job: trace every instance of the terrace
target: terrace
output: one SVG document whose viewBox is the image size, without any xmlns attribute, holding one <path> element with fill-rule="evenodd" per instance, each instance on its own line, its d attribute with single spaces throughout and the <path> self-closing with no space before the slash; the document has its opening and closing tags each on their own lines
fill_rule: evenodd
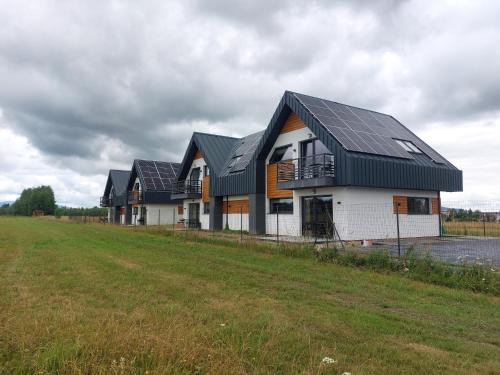
<svg viewBox="0 0 500 375">
<path fill-rule="evenodd" d="M 172 195 L 171 194 L 172 199 L 200 199 L 202 194 L 202 182 L 198 180 L 180 180 L 173 186 Z"/>
<path fill-rule="evenodd" d="M 331 154 L 317 154 L 299 158 L 281 161 L 277 163 L 277 187 L 280 189 L 298 189 L 331 186 L 335 184 L 335 175 L 334 156 Z"/>
</svg>

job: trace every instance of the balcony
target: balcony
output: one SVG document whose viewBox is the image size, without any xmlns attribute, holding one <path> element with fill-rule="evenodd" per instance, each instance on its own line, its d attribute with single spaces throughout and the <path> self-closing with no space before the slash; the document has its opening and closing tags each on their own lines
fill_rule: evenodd
<svg viewBox="0 0 500 375">
<path fill-rule="evenodd" d="M 138 204 L 142 204 L 144 200 L 144 193 L 141 191 L 129 191 L 127 195 L 127 200 L 128 204 L 134 205 Z"/>
<path fill-rule="evenodd" d="M 181 180 L 174 184 L 171 196 L 172 199 L 200 199 L 202 195 L 202 185 L 201 181 L 197 180 Z"/>
<path fill-rule="evenodd" d="M 331 154 L 317 154 L 295 159 L 290 159 L 277 163 L 277 188 L 282 189 L 294 189 L 313 188 L 331 186 L 335 185 L 335 175 L 334 156 Z"/>
<path fill-rule="evenodd" d="M 112 206 L 112 200 L 107 196 L 104 196 L 100 197 L 100 206 L 103 207 L 108 207 Z"/>
</svg>

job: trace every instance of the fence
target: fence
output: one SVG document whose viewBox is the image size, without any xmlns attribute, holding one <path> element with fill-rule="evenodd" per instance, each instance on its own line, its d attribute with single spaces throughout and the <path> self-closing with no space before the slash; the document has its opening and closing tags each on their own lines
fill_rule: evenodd
<svg viewBox="0 0 500 375">
<path fill-rule="evenodd" d="M 428 254 L 437 259 L 454 264 L 468 263 L 472 262 L 500 266 L 500 202 L 445 202 L 440 214 L 430 199 L 427 206 L 417 207 L 416 212 L 409 212 L 410 208 L 401 204 L 374 203 L 370 202 L 350 204 L 334 202 L 331 197 L 325 197 L 301 204 L 288 212 L 277 207 L 276 212 L 265 214 L 266 235 L 248 235 L 248 214 L 241 210 L 240 214 L 233 213 L 229 225 L 229 231 L 219 232 L 202 231 L 208 228 L 208 215 L 200 213 L 197 220 L 190 218 L 187 212 L 181 213 L 171 208 L 149 208 L 145 214 L 146 220 L 141 221 L 133 215 L 132 223 L 146 228 L 154 226 L 171 230 L 194 230 L 203 235 L 227 235 L 241 241 L 268 241 L 306 243 L 330 247 L 334 246 L 341 250 L 351 250 L 365 252 L 376 250 L 386 250 L 395 256 L 404 257 L 409 250 L 419 254 Z M 83 222 L 101 222 L 106 221 L 101 217 L 74 217 L 71 219 Z M 225 228 L 226 214 L 223 219 Z"/>
</svg>

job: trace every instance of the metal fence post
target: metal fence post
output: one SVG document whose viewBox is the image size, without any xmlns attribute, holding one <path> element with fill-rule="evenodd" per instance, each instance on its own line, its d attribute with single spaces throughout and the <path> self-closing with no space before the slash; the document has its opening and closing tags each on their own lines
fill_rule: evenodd
<svg viewBox="0 0 500 375">
<path fill-rule="evenodd" d="M 242 243 L 243 239 L 243 229 L 242 227 L 243 223 L 242 214 L 243 213 L 242 211 L 242 207 L 240 207 L 240 240 Z"/>
<path fill-rule="evenodd" d="M 277 204 L 276 207 L 276 223 L 277 227 L 276 228 L 277 244 L 279 244 L 279 204 Z"/>
<path fill-rule="evenodd" d="M 400 203 L 397 203 L 396 205 L 396 209 L 397 227 L 397 234 L 398 252 L 398 256 L 400 259 L 401 255 L 401 251 L 400 236 L 400 228 L 399 213 L 399 209 Z"/>
<path fill-rule="evenodd" d="M 483 215 L 483 236 L 486 237 L 486 216 Z"/>
<path fill-rule="evenodd" d="M 161 209 L 158 209 L 158 226 L 160 226 L 160 213 Z"/>
<path fill-rule="evenodd" d="M 172 228 L 173 233 L 175 229 L 175 207 L 173 210 L 173 215 Z"/>
</svg>

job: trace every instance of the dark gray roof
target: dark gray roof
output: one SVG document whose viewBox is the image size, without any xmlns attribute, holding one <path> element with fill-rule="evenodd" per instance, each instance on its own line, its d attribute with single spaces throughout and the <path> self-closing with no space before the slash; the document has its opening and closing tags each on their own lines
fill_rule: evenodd
<svg viewBox="0 0 500 375">
<path fill-rule="evenodd" d="M 109 196 L 112 188 L 114 189 L 114 193 L 113 197 L 115 206 L 120 206 L 125 205 L 127 190 L 128 180 L 129 182 L 130 171 L 120 170 L 110 170 L 108 174 L 108 178 L 105 187 L 104 196 Z"/>
<path fill-rule="evenodd" d="M 446 163 L 446 160 L 403 125 L 391 116 L 381 113 L 351 106 L 328 100 L 313 97 L 297 93 L 291 93 L 340 143 L 345 149 L 349 151 L 409 159 L 414 159 L 414 154 L 408 152 L 395 141 L 398 140 L 406 140 L 411 142 L 437 163 Z"/>
<path fill-rule="evenodd" d="M 218 176 L 229 158 L 234 147 L 238 140 L 237 138 L 204 133 L 194 132 L 191 139 L 179 170 L 178 179 L 180 180 L 185 179 L 190 168 L 197 149 L 201 151 L 204 159 L 211 171 L 211 176 Z"/>
<path fill-rule="evenodd" d="M 140 178 L 142 189 L 145 191 L 170 192 L 176 180 L 180 165 L 179 163 L 168 162 L 147 160 L 136 159 L 133 164 L 132 171 L 128 185 L 130 189 L 136 176 Z"/>
<path fill-rule="evenodd" d="M 264 131 L 259 131 L 261 132 L 254 133 L 240 139 L 236 142 L 220 174 L 222 176 L 226 176 L 232 173 L 241 172 L 245 170 L 249 164 L 259 143 Z"/>
<path fill-rule="evenodd" d="M 104 196 L 109 195 L 112 187 L 114 187 L 114 191 L 116 196 L 126 193 L 127 189 L 127 186 L 130 174 L 130 171 L 122 170 L 109 170 Z"/>
</svg>

